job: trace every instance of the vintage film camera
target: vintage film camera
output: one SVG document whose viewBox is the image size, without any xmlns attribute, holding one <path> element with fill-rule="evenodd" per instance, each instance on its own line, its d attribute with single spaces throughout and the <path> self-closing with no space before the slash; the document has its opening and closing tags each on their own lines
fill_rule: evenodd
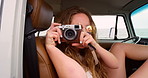
<svg viewBox="0 0 148 78">
<path fill-rule="evenodd" d="M 61 40 L 63 42 L 71 43 L 75 42 L 79 42 L 80 40 L 79 41 L 80 38 L 81 28 L 82 30 L 81 25 L 60 25 L 62 26 L 58 26 L 62 31 L 62 36 L 63 36 Z"/>
</svg>

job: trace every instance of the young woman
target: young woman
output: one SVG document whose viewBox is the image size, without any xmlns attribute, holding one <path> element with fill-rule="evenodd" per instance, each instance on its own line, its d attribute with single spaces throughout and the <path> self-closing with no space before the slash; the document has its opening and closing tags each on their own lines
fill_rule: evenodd
<svg viewBox="0 0 148 78">
<path fill-rule="evenodd" d="M 95 38 L 96 34 L 96 28 L 94 23 L 89 13 L 85 10 L 81 8 L 77 7 L 72 7 L 64 11 L 56 18 L 55 17 L 55 22 L 57 22 L 58 23 L 53 23 L 47 33 L 46 38 L 46 48 L 51 59 L 60 78 L 107 78 L 107 73 L 105 69 L 105 66 L 110 67 L 108 68 L 114 69 L 118 68 L 118 62 L 114 55 L 103 48 L 97 43 Z M 80 34 L 80 41 L 77 43 L 71 43 L 71 44 L 64 42 L 61 41 L 62 36 L 62 32 L 60 28 L 57 26 L 61 26 L 62 25 L 80 25 L 82 26 L 82 30 Z M 92 32 L 88 33 L 87 29 L 90 25 L 92 29 Z M 94 51 L 90 50 L 90 45 L 92 45 L 95 49 Z M 96 56 L 97 54 L 97 58 Z"/>
<path fill-rule="evenodd" d="M 147 75 L 148 69 L 148 59 L 147 61 L 148 57 L 148 46 L 146 45 L 131 44 L 127 43 L 116 43 L 111 47 L 110 51 L 117 57 L 119 64 L 118 63 L 119 67 L 118 69 L 109 69 L 108 72 L 108 76 L 111 78 L 126 78 L 125 62 L 125 57 L 135 60 L 146 60 L 144 64 L 133 73 L 129 78 L 148 78 L 148 73 Z"/>
</svg>

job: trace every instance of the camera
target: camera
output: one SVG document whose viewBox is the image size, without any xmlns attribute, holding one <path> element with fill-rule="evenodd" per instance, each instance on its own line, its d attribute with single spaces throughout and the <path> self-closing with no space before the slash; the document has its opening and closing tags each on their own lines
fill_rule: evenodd
<svg viewBox="0 0 148 78">
<path fill-rule="evenodd" d="M 81 25 L 62 25 L 58 27 L 62 30 L 62 36 L 63 36 L 61 40 L 61 41 L 69 43 L 77 42 L 81 41 L 78 39 L 80 39 L 80 35 L 82 27 L 81 29 Z"/>
</svg>

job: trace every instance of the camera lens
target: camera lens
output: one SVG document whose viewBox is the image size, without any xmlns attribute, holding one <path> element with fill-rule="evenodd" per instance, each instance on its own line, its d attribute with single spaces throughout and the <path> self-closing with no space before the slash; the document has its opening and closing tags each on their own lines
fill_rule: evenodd
<svg viewBox="0 0 148 78">
<path fill-rule="evenodd" d="M 77 32 L 75 30 L 71 29 L 67 29 L 66 31 L 65 29 L 64 35 L 65 39 L 70 40 L 74 40 L 76 38 L 77 34 Z"/>
</svg>

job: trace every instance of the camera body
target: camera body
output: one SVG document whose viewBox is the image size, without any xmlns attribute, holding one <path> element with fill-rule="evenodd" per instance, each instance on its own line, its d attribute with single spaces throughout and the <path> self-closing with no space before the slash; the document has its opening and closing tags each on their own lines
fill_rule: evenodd
<svg viewBox="0 0 148 78">
<path fill-rule="evenodd" d="M 80 37 L 81 29 L 82 31 L 81 25 L 63 25 L 58 27 L 60 28 L 62 32 L 62 36 L 63 36 L 61 39 L 62 42 L 72 43 L 75 42 L 79 42 L 80 41 Z"/>
</svg>

